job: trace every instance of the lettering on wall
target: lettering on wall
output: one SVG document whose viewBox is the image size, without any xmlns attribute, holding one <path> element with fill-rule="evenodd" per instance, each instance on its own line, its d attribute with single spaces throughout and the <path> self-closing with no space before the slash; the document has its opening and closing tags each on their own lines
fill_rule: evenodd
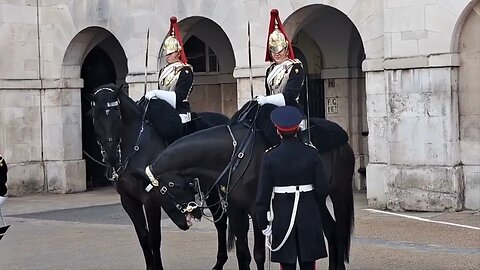
<svg viewBox="0 0 480 270">
<path fill-rule="evenodd" d="M 327 106 L 326 110 L 327 114 L 338 114 L 338 101 L 337 97 L 327 97 Z"/>
</svg>

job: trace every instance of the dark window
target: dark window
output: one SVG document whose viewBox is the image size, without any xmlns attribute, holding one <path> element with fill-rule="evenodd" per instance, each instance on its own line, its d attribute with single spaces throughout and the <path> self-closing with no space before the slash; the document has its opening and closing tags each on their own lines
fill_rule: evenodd
<svg viewBox="0 0 480 270">
<path fill-rule="evenodd" d="M 202 41 L 196 37 L 194 35 L 188 39 L 184 45 L 187 58 L 189 64 L 193 66 L 194 72 L 215 72 L 219 71 L 219 66 L 217 58 L 213 50 L 209 47 Z"/>
</svg>

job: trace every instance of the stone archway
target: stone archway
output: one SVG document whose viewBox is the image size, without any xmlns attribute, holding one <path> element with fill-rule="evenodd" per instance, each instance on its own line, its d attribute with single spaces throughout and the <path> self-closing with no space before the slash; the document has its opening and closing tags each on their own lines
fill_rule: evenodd
<svg viewBox="0 0 480 270">
<path fill-rule="evenodd" d="M 92 122 L 88 112 L 91 108 L 89 95 L 91 95 L 93 90 L 103 84 L 110 83 L 120 84 L 125 83 L 125 78 L 128 72 L 127 61 L 124 51 L 119 42 L 109 31 L 99 27 L 89 27 L 79 32 L 72 40 L 68 47 L 64 58 L 63 69 L 64 76 L 69 76 L 83 79 L 83 87 L 79 89 L 81 106 L 82 132 L 81 140 L 82 144 L 83 159 L 85 159 L 85 168 L 86 188 L 89 189 L 110 184 L 103 176 L 103 167 L 96 162 L 101 160 L 101 155 L 97 144 Z"/>
<path fill-rule="evenodd" d="M 458 97 L 460 156 L 460 160 L 463 165 L 464 191 L 464 208 L 469 209 L 480 209 L 480 107 L 480 82 L 477 77 L 480 73 L 480 33 L 479 29 L 480 21 L 480 1 L 477 1 L 475 5 L 466 9 L 464 13 L 463 22 L 459 27 L 458 46 L 458 50 L 460 57 L 460 64 L 458 72 Z"/>
<path fill-rule="evenodd" d="M 237 110 L 237 83 L 233 76 L 233 71 L 235 67 L 235 61 L 233 51 L 231 44 L 222 28 L 210 19 L 201 17 L 190 17 L 178 22 L 182 33 L 186 55 L 194 70 L 194 79 L 193 90 L 189 100 L 194 111 L 207 111 L 220 112 L 230 116 Z M 163 66 L 163 58 L 161 52 L 159 55 L 159 67 Z"/>
<path fill-rule="evenodd" d="M 350 142 L 355 152 L 356 160 L 355 187 L 363 190 L 366 186 L 365 169 L 368 162 L 368 149 L 367 138 L 368 134 L 366 104 L 365 77 L 361 67 L 365 56 L 362 39 L 356 26 L 346 15 L 336 8 L 324 5 L 310 5 L 297 10 L 288 17 L 284 23 L 288 33 L 292 37 L 292 44 L 296 47 L 305 55 L 307 69 L 309 88 L 314 89 L 320 88 L 324 91 L 324 95 L 317 95 L 317 98 L 325 98 L 318 104 L 325 104 L 325 118 L 338 123 L 347 131 L 350 137 Z M 309 91 L 311 97 L 315 95 Z"/>
</svg>

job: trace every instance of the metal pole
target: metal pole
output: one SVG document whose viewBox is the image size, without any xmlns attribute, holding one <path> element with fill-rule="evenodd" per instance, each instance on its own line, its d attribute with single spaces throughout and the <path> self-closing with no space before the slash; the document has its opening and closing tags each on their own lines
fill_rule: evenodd
<svg viewBox="0 0 480 270">
<path fill-rule="evenodd" d="M 147 29 L 146 44 L 145 62 L 145 67 L 144 74 L 145 78 L 144 79 L 144 95 L 146 94 L 147 90 L 147 75 L 148 59 L 149 41 L 149 28 Z"/>
<path fill-rule="evenodd" d="M 248 21 L 248 58 L 249 70 L 250 88 L 251 99 L 253 100 L 253 84 L 252 67 L 252 62 L 251 49 L 251 45 L 250 26 L 250 22 Z"/>
<path fill-rule="evenodd" d="M 309 144 L 313 144 L 311 142 L 311 136 L 310 125 L 309 120 L 310 122 L 309 102 L 309 93 L 308 80 L 308 76 L 309 75 L 305 74 L 305 78 L 306 94 L 307 115 L 307 119 L 305 125 L 306 128 L 308 133 L 308 140 Z"/>
</svg>

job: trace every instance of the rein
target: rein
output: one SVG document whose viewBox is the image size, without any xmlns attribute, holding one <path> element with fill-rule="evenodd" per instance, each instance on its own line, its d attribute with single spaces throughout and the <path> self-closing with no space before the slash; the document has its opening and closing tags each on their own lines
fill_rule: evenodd
<svg viewBox="0 0 480 270">
<path fill-rule="evenodd" d="M 204 208 L 211 207 L 222 203 L 222 209 L 225 213 L 225 207 L 228 206 L 228 196 L 241 180 L 250 163 L 253 151 L 253 147 L 252 147 L 247 164 L 242 172 L 236 180 L 230 188 L 230 186 L 232 175 L 235 171 L 240 163 L 243 159 L 246 151 L 251 144 L 254 140 L 255 136 L 255 129 L 254 125 L 256 120 L 258 116 L 260 107 L 258 107 L 253 120 L 248 128 L 248 133 L 243 139 L 237 154 L 236 151 L 237 142 L 229 125 L 226 126 L 232 139 L 233 150 L 232 155 L 230 161 L 219 175 L 216 180 L 211 187 L 204 196 L 207 198 L 212 191 L 219 183 L 228 171 L 228 175 L 227 184 L 226 188 L 224 192 L 226 194 L 222 197 L 221 195 L 219 201 L 211 205 L 201 207 Z M 243 122 L 248 114 L 255 106 L 250 106 L 243 112 L 242 112 L 238 122 Z"/>
</svg>

